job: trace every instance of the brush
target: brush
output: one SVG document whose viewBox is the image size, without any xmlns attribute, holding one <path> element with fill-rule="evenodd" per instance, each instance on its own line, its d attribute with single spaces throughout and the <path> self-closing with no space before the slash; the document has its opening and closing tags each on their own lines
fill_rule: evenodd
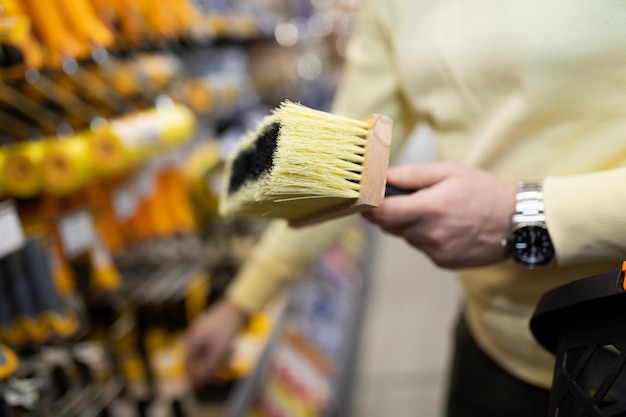
<svg viewBox="0 0 626 417">
<path fill-rule="evenodd" d="M 225 172 L 226 186 L 221 196 L 219 209 L 221 215 L 257 216 L 286 219 L 291 227 L 300 227 L 367 210 L 381 205 L 386 196 L 412 192 L 386 186 L 386 172 L 388 167 L 392 128 L 392 120 L 385 115 L 373 114 L 362 120 L 353 119 L 314 109 L 286 100 L 260 122 L 256 130 L 246 133 L 241 139 L 237 148 L 226 162 Z"/>
</svg>

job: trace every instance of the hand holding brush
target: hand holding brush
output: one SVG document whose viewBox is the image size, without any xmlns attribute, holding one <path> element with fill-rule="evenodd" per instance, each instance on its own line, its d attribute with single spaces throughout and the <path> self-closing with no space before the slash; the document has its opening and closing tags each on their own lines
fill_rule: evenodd
<svg viewBox="0 0 626 417">
<path fill-rule="evenodd" d="M 419 192 L 408 196 L 388 199 L 379 207 L 363 213 L 364 217 L 386 232 L 405 239 L 411 245 L 422 251 L 441 267 L 454 269 L 487 265 L 504 260 L 509 254 L 500 245 L 501 238 L 508 234 L 515 209 L 516 182 L 498 177 L 487 171 L 453 162 L 439 162 L 402 165 L 388 169 L 387 180 L 398 187 L 419 188 Z"/>
</svg>

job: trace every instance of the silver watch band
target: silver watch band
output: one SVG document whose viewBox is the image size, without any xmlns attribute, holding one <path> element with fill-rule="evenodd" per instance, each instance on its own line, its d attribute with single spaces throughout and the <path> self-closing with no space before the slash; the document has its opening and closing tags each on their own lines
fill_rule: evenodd
<svg viewBox="0 0 626 417">
<path fill-rule="evenodd" d="M 516 202 L 515 213 L 512 219 L 513 226 L 522 223 L 545 223 L 544 205 L 542 183 L 526 183 L 520 182 L 518 185 L 518 191 L 516 195 Z"/>
</svg>

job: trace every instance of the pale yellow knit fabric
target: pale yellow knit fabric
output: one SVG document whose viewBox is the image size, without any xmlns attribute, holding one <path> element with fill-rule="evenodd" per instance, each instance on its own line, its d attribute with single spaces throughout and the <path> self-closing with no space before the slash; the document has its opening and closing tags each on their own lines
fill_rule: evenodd
<svg viewBox="0 0 626 417">
<path fill-rule="evenodd" d="M 335 112 L 358 119 L 376 111 L 394 118 L 394 147 L 397 151 L 416 122 L 427 122 L 435 129 L 440 158 L 483 168 L 509 180 L 544 180 L 547 223 L 557 251 L 557 265 L 549 269 L 528 271 L 506 262 L 488 267 L 458 271 L 465 292 L 470 327 L 483 349 L 504 368 L 526 381 L 546 387 L 551 383 L 553 358 L 534 341 L 527 324 L 536 302 L 548 289 L 585 276 L 618 268 L 626 256 L 626 55 L 626 4 L 621 0 L 590 1 L 586 0 L 364 0 L 356 35 L 349 48 L 349 63 L 335 106 Z M 304 269 L 353 217 L 296 232 L 274 224 L 228 293 L 235 302 L 250 311 L 258 309 L 284 285 L 300 276 Z"/>
</svg>

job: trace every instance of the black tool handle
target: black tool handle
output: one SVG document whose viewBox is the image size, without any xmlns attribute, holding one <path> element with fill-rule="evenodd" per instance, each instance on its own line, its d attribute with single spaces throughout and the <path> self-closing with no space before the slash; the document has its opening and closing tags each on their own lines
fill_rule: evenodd
<svg viewBox="0 0 626 417">
<path fill-rule="evenodd" d="M 25 316 L 30 318 L 36 321 L 37 315 L 37 311 L 28 282 L 25 277 L 25 273 L 20 262 L 18 253 L 14 252 L 6 256 L 2 260 L 3 272 L 9 286 L 10 295 L 16 309 L 17 314 Z"/>
<path fill-rule="evenodd" d="M 8 283 L 5 281 L 8 279 L 1 267 L 0 270 L 0 326 L 4 326 L 6 328 L 10 328 L 14 315 L 13 308 L 9 294 L 9 290 Z"/>
<path fill-rule="evenodd" d="M 385 197 L 398 196 L 405 195 L 409 195 L 419 190 L 416 189 L 410 190 L 397 187 L 393 186 L 394 185 L 387 184 L 385 188 Z"/>
<path fill-rule="evenodd" d="M 42 247 L 39 239 L 29 239 L 26 243 L 24 251 L 24 265 L 28 272 L 27 278 L 31 280 L 31 286 L 40 311 L 47 311 L 62 314 L 58 294 L 54 285 L 49 257 Z"/>
</svg>

